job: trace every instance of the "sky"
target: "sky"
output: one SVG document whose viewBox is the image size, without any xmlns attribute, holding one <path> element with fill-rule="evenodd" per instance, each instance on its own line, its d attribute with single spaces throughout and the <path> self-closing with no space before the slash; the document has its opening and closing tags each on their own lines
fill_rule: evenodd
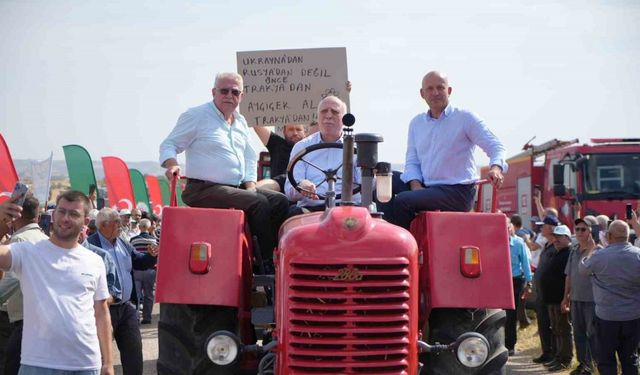
<svg viewBox="0 0 640 375">
<path fill-rule="evenodd" d="M 346 47 L 349 77 L 353 84 L 350 99 L 352 112 L 356 117 L 355 132 L 372 132 L 384 135 L 379 160 L 403 163 L 409 120 L 427 108 L 419 93 L 422 76 L 430 70 L 441 70 L 449 76 L 453 104 L 477 113 L 506 146 L 508 156 L 518 153 L 531 137 L 537 145 L 553 138 L 586 141 L 593 137 L 640 137 L 640 0 L 553 0 L 343 1 L 194 1 L 0 0 L 0 129 L 15 159 L 45 159 L 53 151 L 55 159 L 63 159 L 62 145 L 82 144 L 95 159 L 109 155 L 128 161 L 157 160 L 159 143 L 168 135 L 182 111 L 211 100 L 210 91 L 216 71 L 236 71 L 236 51 L 336 47 Z M 479 153 L 479 165 L 488 160 Z"/>
</svg>

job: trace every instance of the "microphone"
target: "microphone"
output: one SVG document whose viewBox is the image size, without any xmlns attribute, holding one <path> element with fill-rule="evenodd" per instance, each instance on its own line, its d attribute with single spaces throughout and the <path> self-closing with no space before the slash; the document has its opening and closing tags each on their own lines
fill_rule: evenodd
<svg viewBox="0 0 640 375">
<path fill-rule="evenodd" d="M 342 122 L 344 126 L 350 127 L 354 125 L 355 123 L 355 116 L 350 113 L 346 113 L 342 118 Z"/>
</svg>

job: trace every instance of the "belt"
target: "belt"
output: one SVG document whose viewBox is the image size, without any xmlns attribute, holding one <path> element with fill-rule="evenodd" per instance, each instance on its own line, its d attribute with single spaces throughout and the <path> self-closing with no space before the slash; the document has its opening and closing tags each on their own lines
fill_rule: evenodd
<svg viewBox="0 0 640 375">
<path fill-rule="evenodd" d="M 238 185 L 234 185 L 218 183 L 213 182 L 209 181 L 192 178 L 187 178 L 187 182 L 189 183 L 202 184 L 204 183 L 214 185 L 219 185 L 231 187 L 236 188 L 240 188 L 240 186 Z"/>
</svg>

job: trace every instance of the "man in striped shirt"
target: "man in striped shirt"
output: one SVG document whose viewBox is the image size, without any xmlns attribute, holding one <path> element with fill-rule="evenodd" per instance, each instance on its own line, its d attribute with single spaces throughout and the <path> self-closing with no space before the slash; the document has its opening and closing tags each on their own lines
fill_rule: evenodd
<svg viewBox="0 0 640 375">
<path fill-rule="evenodd" d="M 142 315 L 142 320 L 141 324 L 151 324 L 151 319 L 155 293 L 155 289 L 156 267 L 143 270 L 134 270 L 134 276 L 137 299 L 136 306 L 138 309 L 141 299 L 143 304 Z M 140 232 L 138 236 L 133 237 L 130 241 L 137 251 L 148 254 L 149 250 L 157 248 L 158 244 L 157 240 L 150 232 L 152 225 L 150 219 L 141 219 L 138 225 Z"/>
</svg>

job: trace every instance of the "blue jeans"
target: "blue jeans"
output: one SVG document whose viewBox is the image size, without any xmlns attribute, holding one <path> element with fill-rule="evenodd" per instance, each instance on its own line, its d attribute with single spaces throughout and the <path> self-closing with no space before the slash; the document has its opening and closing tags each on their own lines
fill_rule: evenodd
<svg viewBox="0 0 640 375">
<path fill-rule="evenodd" d="M 100 375 L 100 369 L 92 370 L 80 370 L 76 371 L 66 370 L 53 369 L 31 366 L 24 364 L 20 366 L 19 375 Z"/>
</svg>

